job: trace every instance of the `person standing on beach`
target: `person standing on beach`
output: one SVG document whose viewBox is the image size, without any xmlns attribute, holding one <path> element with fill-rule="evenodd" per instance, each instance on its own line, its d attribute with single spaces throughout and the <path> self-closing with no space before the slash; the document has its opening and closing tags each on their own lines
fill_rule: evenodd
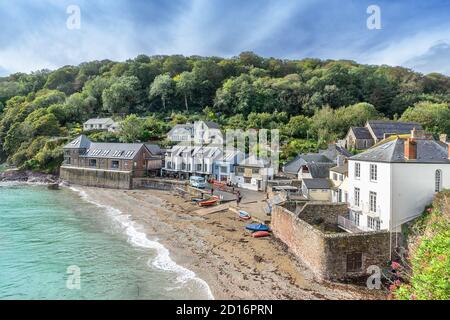
<svg viewBox="0 0 450 320">
<path fill-rule="evenodd" d="M 241 191 L 237 191 L 236 196 L 236 200 L 237 206 L 238 208 L 241 201 L 242 198 L 240 192 Z"/>
</svg>

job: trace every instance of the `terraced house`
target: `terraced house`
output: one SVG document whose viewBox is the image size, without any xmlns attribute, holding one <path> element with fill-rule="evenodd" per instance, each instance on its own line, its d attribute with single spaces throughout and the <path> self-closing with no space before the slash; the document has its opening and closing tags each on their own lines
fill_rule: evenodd
<svg viewBox="0 0 450 320">
<path fill-rule="evenodd" d="M 158 174 L 162 166 L 162 153 L 159 147 L 154 145 L 139 143 L 99 143 L 91 142 L 86 136 L 81 135 L 63 147 L 64 151 L 64 161 L 60 171 L 61 177 L 67 181 L 76 184 L 103 187 L 123 188 L 127 189 L 131 188 L 131 181 L 133 177 L 141 177 Z"/>
</svg>

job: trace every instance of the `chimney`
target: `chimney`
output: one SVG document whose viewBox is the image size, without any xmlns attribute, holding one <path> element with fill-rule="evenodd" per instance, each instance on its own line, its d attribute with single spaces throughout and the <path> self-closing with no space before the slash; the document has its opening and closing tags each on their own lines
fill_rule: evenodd
<svg viewBox="0 0 450 320">
<path fill-rule="evenodd" d="M 414 127 L 412 131 L 411 132 L 411 138 L 415 140 L 416 139 L 425 139 L 425 131 L 423 130 L 418 130 Z"/>
<path fill-rule="evenodd" d="M 406 160 L 416 160 L 417 158 L 417 144 L 414 138 L 409 138 L 405 140 L 404 145 L 404 155 Z"/>
<path fill-rule="evenodd" d="M 449 142 L 445 143 L 447 144 L 448 156 L 449 161 L 450 159 L 450 143 Z"/>
</svg>

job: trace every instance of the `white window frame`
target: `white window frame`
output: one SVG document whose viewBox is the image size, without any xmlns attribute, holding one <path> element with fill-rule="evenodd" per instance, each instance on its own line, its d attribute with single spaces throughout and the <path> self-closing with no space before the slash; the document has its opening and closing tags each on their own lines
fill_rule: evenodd
<svg viewBox="0 0 450 320">
<path fill-rule="evenodd" d="M 381 223 L 379 219 L 377 218 L 372 217 L 368 216 L 367 219 L 367 224 L 368 228 L 372 230 L 379 231 L 381 227 Z"/>
<path fill-rule="evenodd" d="M 370 181 L 377 181 L 377 165 L 375 164 L 370 164 Z"/>
<path fill-rule="evenodd" d="M 354 190 L 354 205 L 357 207 L 361 206 L 360 205 L 360 188 L 355 187 Z"/>
<path fill-rule="evenodd" d="M 354 176 L 355 174 L 355 179 L 360 179 L 361 173 L 361 168 L 360 163 L 356 162 L 355 165 L 355 169 Z"/>
<path fill-rule="evenodd" d="M 442 190 L 442 171 L 439 169 L 435 171 L 435 192 L 441 192 Z"/>
<path fill-rule="evenodd" d="M 377 193 L 372 191 L 370 191 L 369 194 L 369 211 L 375 213 L 376 213 L 377 201 Z"/>
</svg>

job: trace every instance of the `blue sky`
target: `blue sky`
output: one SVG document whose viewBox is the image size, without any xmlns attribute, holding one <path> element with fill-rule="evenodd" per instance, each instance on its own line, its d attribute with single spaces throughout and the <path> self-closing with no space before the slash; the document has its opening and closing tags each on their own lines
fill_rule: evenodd
<svg viewBox="0 0 450 320">
<path fill-rule="evenodd" d="M 439 72 L 450 75 L 450 1 L 425 0 L 370 0 L 186 0 L 38 0 L 0 0 L 0 76 L 13 72 L 28 72 L 44 68 L 54 69 L 67 64 L 78 64 L 84 61 L 99 59 L 126 60 L 142 53 L 150 55 L 156 54 L 213 55 L 228 57 L 234 56 L 243 51 L 253 51 L 265 57 L 294 58 L 315 57 L 325 59 L 350 59 L 361 63 L 399 65 L 405 66 L 424 73 Z M 68 15 L 65 11 L 69 5 L 79 5 L 81 12 L 81 29 L 71 31 L 65 26 Z M 368 5 L 379 5 L 381 12 L 381 30 L 369 30 L 366 25 Z"/>
</svg>

